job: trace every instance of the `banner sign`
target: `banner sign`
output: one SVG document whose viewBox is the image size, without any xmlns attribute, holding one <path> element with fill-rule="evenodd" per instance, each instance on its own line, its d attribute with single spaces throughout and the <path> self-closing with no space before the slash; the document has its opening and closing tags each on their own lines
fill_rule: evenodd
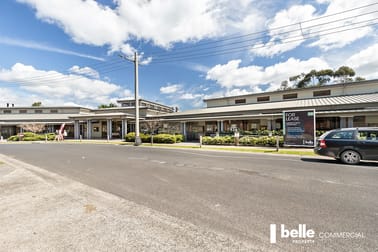
<svg viewBox="0 0 378 252">
<path fill-rule="evenodd" d="M 284 142 L 284 146 L 312 147 L 314 147 L 316 138 L 315 133 L 315 110 L 299 110 L 295 111 L 283 111 L 283 124 Z"/>
</svg>

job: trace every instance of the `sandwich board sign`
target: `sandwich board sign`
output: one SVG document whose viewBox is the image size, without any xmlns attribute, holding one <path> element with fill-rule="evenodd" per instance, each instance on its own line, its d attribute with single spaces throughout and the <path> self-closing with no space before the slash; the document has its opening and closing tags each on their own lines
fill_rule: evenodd
<svg viewBox="0 0 378 252">
<path fill-rule="evenodd" d="M 283 126 L 284 142 L 284 146 L 307 147 L 314 147 L 315 145 L 316 134 L 315 127 L 316 129 L 315 122 L 315 110 L 295 110 L 291 111 L 283 111 Z"/>
</svg>

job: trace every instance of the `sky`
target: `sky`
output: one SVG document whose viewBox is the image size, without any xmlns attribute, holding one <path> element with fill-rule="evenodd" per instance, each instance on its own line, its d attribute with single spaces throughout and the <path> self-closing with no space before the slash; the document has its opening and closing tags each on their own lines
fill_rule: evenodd
<svg viewBox="0 0 378 252">
<path fill-rule="evenodd" d="M 358 76 L 368 79 L 378 79 L 378 1 L 369 0 L 194 0 L 0 0 L 0 108 L 8 103 L 18 106 L 29 106 L 38 100 L 45 106 L 80 106 L 95 108 L 102 104 L 116 103 L 119 99 L 134 98 L 134 53 L 138 52 L 139 94 L 141 98 L 185 110 L 204 107 L 203 99 L 277 90 L 289 77 L 314 70 L 329 69 L 335 70 L 345 65 L 353 68 Z"/>
</svg>

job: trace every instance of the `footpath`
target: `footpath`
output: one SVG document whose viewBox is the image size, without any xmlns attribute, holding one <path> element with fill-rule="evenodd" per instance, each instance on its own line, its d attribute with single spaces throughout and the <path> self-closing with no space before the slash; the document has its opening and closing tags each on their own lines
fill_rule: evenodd
<svg viewBox="0 0 378 252">
<path fill-rule="evenodd" d="M 257 251 L 264 248 L 257 248 L 252 245 L 194 225 L 115 196 L 25 163 L 0 154 L 0 251 Z"/>
</svg>

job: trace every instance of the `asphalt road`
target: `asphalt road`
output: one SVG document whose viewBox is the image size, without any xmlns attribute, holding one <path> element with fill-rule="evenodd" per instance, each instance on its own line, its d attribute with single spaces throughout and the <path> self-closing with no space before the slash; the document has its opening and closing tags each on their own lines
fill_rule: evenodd
<svg viewBox="0 0 378 252">
<path fill-rule="evenodd" d="M 51 171 L 83 183 L 205 228 L 250 242 L 258 246 L 281 250 L 348 251 L 354 250 L 375 251 L 378 247 L 378 163 L 366 162 L 356 166 L 342 165 L 330 159 L 307 157 L 179 149 L 171 149 L 128 146 L 60 143 L 62 144 L 0 144 L 0 153 Z M 280 225 L 285 224 L 285 229 L 299 229 L 299 224 L 306 224 L 306 228 L 314 230 L 315 234 L 313 238 L 281 238 Z M 277 224 L 277 244 L 270 244 L 270 224 Z"/>
</svg>

